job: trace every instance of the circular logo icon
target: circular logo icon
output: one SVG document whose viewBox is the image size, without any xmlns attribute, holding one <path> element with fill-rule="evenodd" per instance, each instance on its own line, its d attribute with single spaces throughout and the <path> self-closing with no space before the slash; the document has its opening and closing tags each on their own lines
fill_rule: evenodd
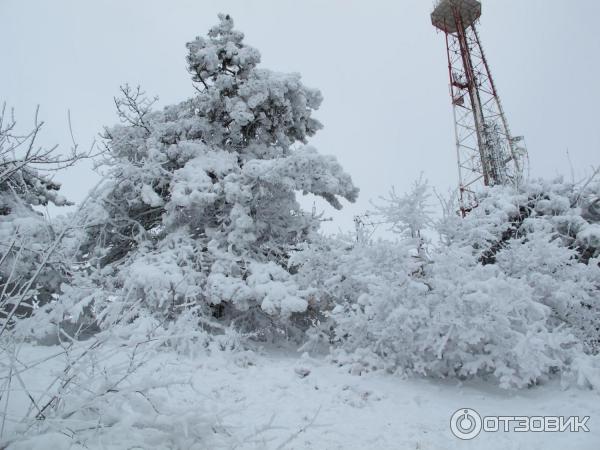
<svg viewBox="0 0 600 450">
<path fill-rule="evenodd" d="M 480 415 L 475 410 L 468 408 L 463 408 L 456 411 L 452 416 L 450 422 L 450 427 L 453 434 L 458 438 L 464 440 L 469 440 L 475 438 L 480 432 L 482 428 L 482 420 Z"/>
</svg>

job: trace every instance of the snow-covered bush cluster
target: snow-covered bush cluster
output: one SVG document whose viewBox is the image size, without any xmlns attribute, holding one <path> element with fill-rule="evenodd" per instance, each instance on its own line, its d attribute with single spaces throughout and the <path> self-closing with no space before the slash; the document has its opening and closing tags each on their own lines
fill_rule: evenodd
<svg viewBox="0 0 600 450">
<path fill-rule="evenodd" d="M 436 377 L 456 377 L 463 379 L 479 376 L 493 377 L 503 386 L 525 386 L 542 381 L 557 372 L 567 373 L 583 354 L 596 355 L 600 349 L 600 268 L 599 223 L 600 183 L 593 181 L 582 186 L 557 181 L 537 181 L 520 188 L 495 187 L 481 193 L 479 206 L 463 219 L 451 213 L 434 225 L 440 236 L 437 243 L 424 246 L 422 240 L 414 240 L 425 230 L 412 228 L 410 224 L 428 224 L 421 216 L 424 209 L 406 209 L 407 205 L 424 202 L 423 183 L 418 181 L 413 192 L 403 197 L 393 195 L 378 213 L 395 229 L 403 233 L 395 245 L 385 242 L 328 244 L 314 249 L 300 264 L 299 276 L 327 302 L 333 341 L 338 347 L 333 358 L 357 371 L 379 368 Z"/>
</svg>

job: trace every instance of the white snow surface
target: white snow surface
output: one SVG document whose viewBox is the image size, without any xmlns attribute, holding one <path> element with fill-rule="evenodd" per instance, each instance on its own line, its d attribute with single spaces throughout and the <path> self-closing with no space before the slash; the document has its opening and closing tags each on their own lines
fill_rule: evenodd
<svg viewBox="0 0 600 450">
<path fill-rule="evenodd" d="M 109 402 L 108 414 L 101 418 L 105 427 L 80 430 L 65 429 L 63 434 L 55 431 L 8 443 L 7 449 L 122 449 L 143 448 L 172 449 L 416 449 L 420 450 L 461 449 L 562 449 L 597 450 L 600 446 L 600 403 L 598 392 L 574 388 L 562 389 L 558 382 L 519 391 L 503 390 L 481 382 L 467 384 L 403 378 L 385 373 L 363 373 L 360 377 L 321 358 L 270 347 L 266 350 L 203 353 L 192 357 L 169 352 L 157 353 L 133 375 L 131 382 L 157 386 L 146 390 L 144 396 L 133 395 L 131 403 Z M 590 416 L 588 433 L 482 433 L 472 441 L 461 441 L 451 434 L 449 426 L 450 416 L 459 408 L 471 407 L 483 415 L 569 415 Z M 61 368 L 60 358 L 53 358 L 23 373 L 23 384 L 35 395 L 40 394 Z M 61 352 L 59 347 L 25 346 L 18 355 L 22 364 L 30 364 Z M 12 392 L 8 410 L 9 419 L 30 407 L 26 395 Z M 9 434 L 17 425 L 11 421 L 6 423 Z M 176 383 L 163 388 L 167 380 Z M 115 360 L 99 363 L 111 365 Z"/>
</svg>

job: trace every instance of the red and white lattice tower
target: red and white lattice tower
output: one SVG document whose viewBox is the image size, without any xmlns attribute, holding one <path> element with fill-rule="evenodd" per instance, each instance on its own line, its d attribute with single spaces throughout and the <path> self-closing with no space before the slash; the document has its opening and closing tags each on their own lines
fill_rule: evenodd
<svg viewBox="0 0 600 450">
<path fill-rule="evenodd" d="M 476 28 L 476 24 L 481 15 L 481 2 L 474 0 L 439 0 L 431 16 L 432 24 L 445 34 L 450 82 L 450 92 L 454 115 L 456 144 L 459 174 L 460 208 L 463 216 L 477 205 L 476 192 L 478 187 L 511 184 L 518 185 L 522 178 L 523 166 L 526 161 L 526 150 L 518 144 L 521 138 L 512 137 Z"/>
</svg>

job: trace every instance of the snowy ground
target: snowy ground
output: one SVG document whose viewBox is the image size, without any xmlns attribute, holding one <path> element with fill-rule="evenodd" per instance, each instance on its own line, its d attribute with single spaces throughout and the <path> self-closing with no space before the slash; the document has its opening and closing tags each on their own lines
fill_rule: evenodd
<svg viewBox="0 0 600 450">
<path fill-rule="evenodd" d="M 103 417 L 103 422 L 112 426 L 71 433 L 73 427 L 67 427 L 64 434 L 50 433 L 28 441 L 9 445 L 9 449 L 113 448 L 144 448 L 337 449 L 545 449 L 584 449 L 597 450 L 600 446 L 600 398 L 599 393 L 572 388 L 565 390 L 554 384 L 521 391 L 505 391 L 481 384 L 460 385 L 455 382 L 437 382 L 425 380 L 408 380 L 386 374 L 374 373 L 357 376 L 320 358 L 301 357 L 291 352 L 265 350 L 253 352 L 220 353 L 192 358 L 173 354 L 156 355 L 132 376 L 157 386 L 143 395 L 134 396 L 131 404 L 113 403 L 112 418 Z M 464 407 L 474 408 L 482 415 L 590 415 L 589 433 L 482 433 L 472 441 L 460 441 L 450 433 L 449 420 L 453 412 Z M 24 373 L 23 382 L 31 392 L 38 393 L 60 367 L 56 358 Z M 39 360 L 60 350 L 56 347 L 30 347 L 20 352 L 20 362 Z M 25 395 L 12 394 L 8 415 L 13 418 L 29 403 Z M 158 387 L 157 380 L 177 381 L 169 387 Z M 151 426 L 144 422 L 144 410 L 152 422 Z M 14 422 L 7 422 L 7 431 L 16 426 Z"/>
</svg>

